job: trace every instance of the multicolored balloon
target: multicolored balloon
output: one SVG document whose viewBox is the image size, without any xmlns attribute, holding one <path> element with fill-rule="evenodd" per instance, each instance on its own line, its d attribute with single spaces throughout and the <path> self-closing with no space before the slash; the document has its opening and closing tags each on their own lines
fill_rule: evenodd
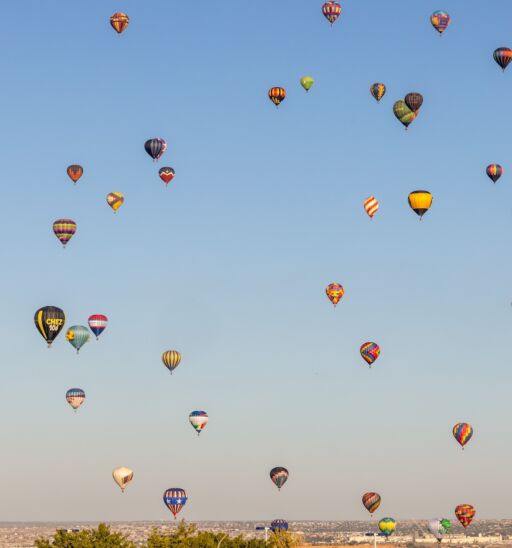
<svg viewBox="0 0 512 548">
<path fill-rule="evenodd" d="M 394 103 L 393 107 L 393 111 L 396 117 L 405 127 L 406 130 L 409 125 L 413 122 L 416 117 L 416 115 L 407 105 L 404 100 L 399 100 Z"/>
<path fill-rule="evenodd" d="M 206 426 L 209 418 L 207 413 L 203 411 L 192 411 L 189 416 L 189 421 L 193 427 L 197 431 L 198 437 L 201 432 Z"/>
<path fill-rule="evenodd" d="M 112 192 L 107 195 L 106 200 L 109 206 L 113 209 L 114 213 L 120 208 L 124 201 L 124 197 L 122 193 L 118 192 Z"/>
<path fill-rule="evenodd" d="M 166 185 L 167 186 L 170 181 L 174 178 L 175 174 L 175 170 L 171 167 L 162 167 L 159 171 L 159 175 L 161 179 Z"/>
<path fill-rule="evenodd" d="M 278 488 L 279 491 L 284 484 L 285 484 L 289 476 L 289 473 L 287 469 L 283 467 L 274 467 L 270 472 L 270 477 L 272 481 Z"/>
<path fill-rule="evenodd" d="M 72 407 L 75 412 L 81 406 L 85 399 L 85 393 L 82 389 L 78 388 L 70 388 L 66 393 L 66 400 L 71 407 Z"/>
<path fill-rule="evenodd" d="M 342 285 L 335 282 L 328 285 L 325 290 L 327 296 L 333 305 L 336 306 L 344 295 L 344 289 Z"/>
<path fill-rule="evenodd" d="M 116 483 L 120 488 L 122 492 L 123 492 L 129 482 L 131 482 L 133 478 L 133 471 L 126 467 L 118 467 L 113 470 L 112 473 L 113 478 Z"/>
<path fill-rule="evenodd" d="M 172 375 L 173 370 L 180 364 L 181 360 L 181 355 L 179 351 L 173 350 L 167 350 L 162 355 L 162 361 Z"/>
<path fill-rule="evenodd" d="M 461 445 L 462 449 L 464 449 L 464 446 L 469 442 L 473 435 L 473 430 L 472 426 L 468 423 L 457 423 L 452 430 L 453 435 L 457 442 Z"/>
<path fill-rule="evenodd" d="M 423 190 L 417 190 L 410 193 L 408 197 L 408 201 L 409 205 L 414 212 L 419 216 L 421 221 L 423 216 L 431 207 L 433 198 L 431 193 L 427 191 Z"/>
<path fill-rule="evenodd" d="M 486 171 L 487 176 L 495 183 L 499 180 L 503 173 L 503 169 L 501 165 L 497 164 L 491 164 L 487 166 Z"/>
<path fill-rule="evenodd" d="M 449 15 L 446 11 L 438 10 L 431 15 L 430 20 L 432 25 L 440 35 L 444 32 L 449 25 L 451 21 L 451 17 Z"/>
<path fill-rule="evenodd" d="M 382 99 L 386 92 L 386 86 L 382 83 L 375 83 L 370 86 L 370 93 L 378 103 Z"/>
<path fill-rule="evenodd" d="M 322 8 L 322 12 L 324 16 L 332 25 L 338 18 L 341 15 L 342 9 L 340 4 L 334 0 L 329 0 L 323 4 Z"/>
<path fill-rule="evenodd" d="M 67 167 L 67 174 L 74 184 L 82 177 L 83 173 L 83 166 L 74 164 Z"/>
<path fill-rule="evenodd" d="M 504 71 L 512 60 L 512 49 L 505 47 L 501 47 L 494 50 L 493 57 L 496 62 L 502 69 Z"/>
<path fill-rule="evenodd" d="M 158 160 L 165 152 L 167 149 L 167 144 L 165 140 L 161 138 L 154 138 L 146 141 L 144 147 L 147 153 L 152 157 L 154 161 Z"/>
<path fill-rule="evenodd" d="M 282 519 L 276 519 L 271 522 L 270 527 L 271 531 L 275 533 L 279 531 L 287 531 L 289 527 L 288 523 L 286 520 Z"/>
<path fill-rule="evenodd" d="M 387 537 L 388 537 L 393 534 L 396 528 L 396 521 L 392 518 L 387 517 L 382 519 L 378 522 L 378 526 L 381 532 Z"/>
<path fill-rule="evenodd" d="M 84 344 L 90 340 L 90 333 L 87 327 L 79 325 L 69 327 L 65 337 L 76 350 L 78 355 L 80 349 Z"/>
<path fill-rule="evenodd" d="M 472 505 L 466 504 L 460 504 L 455 509 L 455 514 L 457 518 L 464 528 L 470 525 L 476 513 L 475 509 Z"/>
<path fill-rule="evenodd" d="M 76 232 L 77 225 L 73 220 L 69 219 L 57 219 L 53 224 L 53 230 L 55 235 L 59 240 L 62 244 L 64 248 L 72 237 Z"/>
<path fill-rule="evenodd" d="M 379 494 L 374 492 L 369 492 L 364 494 L 362 498 L 362 502 L 365 507 L 371 515 L 377 510 L 381 503 L 381 498 Z"/>
<path fill-rule="evenodd" d="M 300 83 L 301 85 L 306 91 L 307 92 L 310 90 L 314 83 L 314 79 L 310 76 L 305 76 L 300 79 Z"/>
<path fill-rule="evenodd" d="M 127 14 L 120 12 L 118 12 L 113 14 L 110 18 L 110 24 L 118 34 L 122 33 L 125 30 L 129 23 L 129 18 Z"/>
<path fill-rule="evenodd" d="M 280 87 L 273 87 L 269 89 L 268 94 L 269 99 L 278 107 L 283 100 L 285 99 L 286 95 L 286 91 L 284 88 Z"/>
<path fill-rule="evenodd" d="M 441 524 L 443 527 L 447 532 L 451 529 L 452 525 L 450 520 L 446 518 L 442 518 L 441 520 Z"/>
<path fill-rule="evenodd" d="M 50 347 L 55 338 L 56 338 L 64 326 L 65 320 L 65 315 L 63 310 L 54 306 L 46 306 L 36 310 L 34 317 L 34 321 L 37 329 L 48 345 Z"/>
<path fill-rule="evenodd" d="M 419 93 L 415 92 L 411 92 L 405 96 L 404 101 L 407 106 L 410 110 L 416 114 L 421 107 L 423 103 L 423 96 Z"/>
<path fill-rule="evenodd" d="M 440 519 L 433 519 L 428 522 L 428 529 L 433 536 L 440 542 L 442 541 L 444 535 L 451 526 L 450 520 Z M 447 529 L 444 524 L 444 523 L 448 522 L 449 526 Z"/>
<path fill-rule="evenodd" d="M 183 489 L 179 488 L 169 488 L 164 492 L 163 499 L 164 503 L 174 516 L 176 520 L 176 516 L 181 510 L 186 503 L 188 499 L 186 493 Z"/>
<path fill-rule="evenodd" d="M 108 319 L 106 315 L 100 314 L 94 314 L 88 317 L 88 324 L 90 329 L 96 337 L 97 341 L 100 334 L 104 331 L 108 323 Z"/>
<path fill-rule="evenodd" d="M 376 361 L 380 354 L 380 348 L 378 344 L 374 342 L 365 342 L 360 348 L 360 353 L 363 359 L 368 363 L 371 369 L 372 364 Z"/>
<path fill-rule="evenodd" d="M 373 196 L 367 197 L 364 201 L 363 205 L 366 212 L 369 216 L 371 219 L 375 215 L 379 208 L 379 203 L 377 199 Z"/>
</svg>

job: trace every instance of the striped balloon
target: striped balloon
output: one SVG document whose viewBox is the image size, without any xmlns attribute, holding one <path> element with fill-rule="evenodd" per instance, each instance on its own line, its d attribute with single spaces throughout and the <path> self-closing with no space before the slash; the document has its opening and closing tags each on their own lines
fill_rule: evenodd
<svg viewBox="0 0 512 548">
<path fill-rule="evenodd" d="M 181 360 L 181 355 L 178 351 L 174 350 L 167 350 L 162 355 L 162 362 L 168 369 L 172 375 L 173 370 L 180 364 Z"/>
<path fill-rule="evenodd" d="M 120 208 L 124 201 L 124 197 L 122 193 L 118 192 L 112 192 L 107 195 L 106 200 L 108 204 L 114 211 L 114 213 Z"/>
<path fill-rule="evenodd" d="M 502 69 L 504 71 L 512 60 L 512 49 L 505 47 L 501 47 L 494 50 L 493 57 L 496 62 Z"/>
<path fill-rule="evenodd" d="M 80 179 L 83 174 L 83 167 L 79 165 L 74 164 L 67 167 L 67 173 L 70 179 L 75 183 Z"/>
<path fill-rule="evenodd" d="M 119 35 L 125 30 L 129 23 L 129 19 L 128 15 L 122 12 L 118 12 L 113 14 L 110 18 L 110 24 Z"/>
<path fill-rule="evenodd" d="M 69 327 L 66 334 L 66 338 L 77 351 L 78 355 L 79 351 L 84 344 L 89 341 L 90 337 L 90 333 L 87 327 L 78 325 Z"/>
<path fill-rule="evenodd" d="M 188 498 L 185 491 L 180 488 L 170 488 L 165 491 L 163 497 L 164 503 L 174 516 L 176 520 L 176 516 L 181 510 L 186 503 Z"/>
<path fill-rule="evenodd" d="M 201 431 L 204 429 L 208 422 L 209 418 L 207 413 L 203 411 L 192 411 L 189 416 L 189 420 L 194 429 L 196 430 L 198 435 L 200 435 Z"/>
<path fill-rule="evenodd" d="M 381 498 L 379 494 L 374 492 L 369 492 L 364 494 L 362 498 L 362 502 L 366 509 L 372 514 L 377 510 L 381 503 Z"/>
<path fill-rule="evenodd" d="M 487 166 L 486 171 L 487 176 L 495 183 L 499 180 L 503 173 L 503 169 L 501 165 L 497 164 L 491 164 Z"/>
<path fill-rule="evenodd" d="M 392 535 L 396 528 L 396 521 L 392 518 L 387 517 L 382 519 L 378 522 L 378 526 L 381 532 L 387 537 L 391 535 Z"/>
<path fill-rule="evenodd" d="M 379 345 L 374 342 L 365 342 L 360 348 L 360 352 L 363 359 L 369 364 L 370 368 L 372 364 L 376 361 L 380 354 L 380 349 Z"/>
<path fill-rule="evenodd" d="M 460 504 L 455 509 L 455 514 L 457 518 L 464 528 L 470 525 L 476 513 L 475 509 L 472 505 L 466 504 Z"/>
<path fill-rule="evenodd" d="M 276 519 L 272 521 L 270 525 L 270 529 L 275 533 L 282 530 L 287 531 L 289 527 L 289 525 L 287 521 L 283 519 Z"/>
<path fill-rule="evenodd" d="M 333 0 L 329 0 L 323 4 L 322 8 L 322 12 L 325 18 L 332 24 L 337 20 L 340 15 L 342 11 L 341 5 L 337 2 Z"/>
<path fill-rule="evenodd" d="M 144 145 L 146 152 L 156 161 L 163 155 L 167 149 L 167 144 L 165 140 L 161 138 L 154 138 L 146 141 Z"/>
<path fill-rule="evenodd" d="M 464 450 L 464 446 L 469 442 L 473 435 L 473 430 L 472 426 L 468 423 L 457 423 L 453 428 L 452 432 L 454 437 Z"/>
<path fill-rule="evenodd" d="M 90 329 L 98 340 L 99 335 L 104 331 L 108 323 L 108 317 L 102 314 L 94 314 L 88 317 L 88 324 Z"/>
<path fill-rule="evenodd" d="M 268 96 L 271 101 L 278 107 L 283 100 L 285 99 L 286 95 L 286 91 L 284 88 L 280 87 L 272 87 L 268 92 Z"/>
<path fill-rule="evenodd" d="M 76 231 L 77 225 L 73 220 L 69 219 L 57 219 L 53 224 L 53 230 L 56 236 L 62 244 L 64 248 L 65 247 Z"/>
<path fill-rule="evenodd" d="M 270 472 L 270 477 L 273 482 L 278 488 L 279 491 L 289 477 L 289 473 L 287 469 L 283 467 L 274 467 Z"/>
<path fill-rule="evenodd" d="M 377 199 L 373 196 L 371 196 L 364 200 L 364 209 L 371 219 L 379 209 L 379 203 Z"/>
<path fill-rule="evenodd" d="M 66 399 L 69 404 L 75 412 L 81 406 L 85 399 L 85 393 L 82 389 L 78 388 L 70 388 L 66 393 Z"/>
</svg>

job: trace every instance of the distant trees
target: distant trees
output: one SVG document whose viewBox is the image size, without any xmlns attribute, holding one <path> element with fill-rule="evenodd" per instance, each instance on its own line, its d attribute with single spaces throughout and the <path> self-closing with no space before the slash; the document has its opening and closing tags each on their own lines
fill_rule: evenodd
<svg viewBox="0 0 512 548">
<path fill-rule="evenodd" d="M 135 544 L 126 538 L 126 536 L 120 533 L 115 533 L 111 532 L 110 527 L 104 524 L 100 524 L 97 529 L 89 529 L 76 532 L 69 532 L 62 530 L 57 530 L 53 540 L 39 539 L 35 540 L 35 547 L 40 548 L 48 548 L 52 547 L 57 548 L 136 548 Z"/>
</svg>

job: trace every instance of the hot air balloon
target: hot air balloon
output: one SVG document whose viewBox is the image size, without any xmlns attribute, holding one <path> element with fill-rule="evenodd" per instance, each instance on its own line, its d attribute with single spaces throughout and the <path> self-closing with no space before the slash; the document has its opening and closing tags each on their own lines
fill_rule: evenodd
<svg viewBox="0 0 512 548">
<path fill-rule="evenodd" d="M 154 161 L 158 160 L 165 152 L 167 149 L 167 143 L 161 138 L 155 138 L 145 141 L 144 147 L 147 153 L 152 157 Z"/>
<path fill-rule="evenodd" d="M 310 76 L 305 76 L 300 79 L 300 83 L 301 85 L 306 91 L 307 92 L 310 90 L 314 83 L 314 79 Z"/>
<path fill-rule="evenodd" d="M 469 442 L 473 435 L 473 429 L 471 425 L 467 423 L 457 423 L 452 430 L 453 435 L 457 442 L 461 445 L 462 449 L 464 449 L 464 446 Z"/>
<path fill-rule="evenodd" d="M 443 524 L 445 520 L 437 519 L 433 519 L 428 522 L 428 529 L 433 536 L 441 543 L 443 536 L 447 531 Z"/>
<path fill-rule="evenodd" d="M 421 219 L 426 212 L 430 209 L 432 202 L 433 197 L 431 193 L 427 191 L 423 190 L 418 190 L 410 193 L 408 197 L 408 201 L 409 205 L 413 210 Z"/>
<path fill-rule="evenodd" d="M 455 509 L 455 514 L 457 518 L 464 528 L 470 525 L 476 513 L 475 509 L 472 505 L 466 504 L 460 504 Z"/>
<path fill-rule="evenodd" d="M 325 291 L 327 296 L 334 306 L 335 307 L 344 295 L 344 289 L 342 285 L 338 283 L 334 282 L 327 286 Z"/>
<path fill-rule="evenodd" d="M 112 476 L 117 485 L 120 487 L 123 493 L 127 485 L 133 478 L 133 472 L 131 469 L 124 467 L 117 467 L 112 472 Z"/>
<path fill-rule="evenodd" d="M 82 389 L 78 388 L 70 388 L 66 393 L 66 399 L 69 404 L 75 411 L 81 406 L 85 399 L 85 393 Z"/>
<path fill-rule="evenodd" d="M 504 72 L 505 70 L 512 59 L 512 49 L 505 47 L 501 47 L 494 50 L 493 57 L 497 64 L 501 67 Z"/>
<path fill-rule="evenodd" d="M 286 520 L 282 519 L 276 519 L 271 522 L 270 527 L 271 531 L 275 533 L 282 530 L 287 531 L 289 527 L 288 523 Z"/>
<path fill-rule="evenodd" d="M 207 413 L 203 411 L 192 411 L 189 416 L 189 420 L 194 429 L 197 431 L 198 437 L 201 432 L 206 426 L 209 418 Z"/>
<path fill-rule="evenodd" d="M 447 532 L 451 529 L 452 525 L 450 520 L 446 518 L 442 518 L 441 520 L 441 524 L 443 527 Z"/>
<path fill-rule="evenodd" d="M 378 103 L 386 93 L 386 86 L 382 83 L 375 83 L 370 86 L 370 90 L 371 94 Z"/>
<path fill-rule="evenodd" d="M 411 92 L 405 96 L 404 101 L 407 106 L 410 110 L 416 114 L 422 105 L 423 103 L 423 96 L 419 93 L 415 92 Z"/>
<path fill-rule="evenodd" d="M 56 236 L 62 244 L 64 248 L 75 233 L 77 226 L 73 220 L 69 219 L 57 219 L 53 224 L 53 230 Z"/>
<path fill-rule="evenodd" d="M 188 498 L 185 491 L 180 488 L 170 488 L 165 491 L 163 496 L 163 500 L 168 509 L 170 510 L 176 520 L 176 516 L 181 510 L 186 503 Z"/>
<path fill-rule="evenodd" d="M 70 179 L 72 180 L 74 184 L 80 179 L 83 174 L 83 166 L 74 164 L 67 167 L 67 173 Z"/>
<path fill-rule="evenodd" d="M 491 164 L 487 166 L 486 171 L 487 176 L 495 183 L 496 183 L 503 173 L 503 169 L 501 165 L 497 164 Z"/>
<path fill-rule="evenodd" d="M 99 335 L 104 331 L 108 323 L 108 317 L 102 314 L 94 314 L 88 317 L 88 324 L 90 329 L 98 340 Z"/>
<path fill-rule="evenodd" d="M 413 122 L 416 117 L 416 115 L 407 105 L 404 100 L 399 100 L 394 103 L 393 107 L 393 111 L 396 117 L 405 127 L 407 129 L 409 125 Z"/>
<path fill-rule="evenodd" d="M 360 353 L 363 359 L 368 363 L 371 369 L 372 364 L 376 361 L 380 354 L 380 349 L 379 345 L 374 342 L 365 342 L 360 348 Z"/>
<path fill-rule="evenodd" d="M 337 20 L 340 15 L 342 11 L 341 5 L 337 2 L 333 0 L 329 0 L 323 4 L 322 8 L 322 12 L 325 18 L 332 24 Z"/>
<path fill-rule="evenodd" d="M 287 480 L 289 475 L 289 473 L 287 469 L 283 467 L 274 467 L 270 472 L 270 477 L 273 482 L 278 488 L 279 491 Z"/>
<path fill-rule="evenodd" d="M 114 214 L 120 208 L 124 201 L 124 197 L 122 193 L 118 192 L 112 192 L 107 195 L 106 199 L 108 204 L 114 211 Z"/>
<path fill-rule="evenodd" d="M 173 370 L 180 364 L 181 360 L 181 355 L 179 351 L 173 350 L 167 350 L 162 355 L 162 361 L 172 375 Z"/>
<path fill-rule="evenodd" d="M 79 325 L 69 327 L 66 334 L 66 338 L 70 343 L 77 351 L 77 355 L 79 351 L 84 344 L 89 341 L 90 337 L 90 333 L 87 327 Z"/>
<path fill-rule="evenodd" d="M 165 184 L 167 186 L 170 181 L 174 178 L 175 174 L 175 170 L 171 167 L 162 167 L 159 171 L 159 175 L 161 179 Z"/>
<path fill-rule="evenodd" d="M 286 91 L 284 88 L 280 87 L 273 87 L 269 89 L 268 94 L 269 99 L 278 107 L 283 100 L 285 99 L 286 95 Z"/>
<path fill-rule="evenodd" d="M 37 310 L 34 316 L 34 320 L 36 327 L 42 336 L 46 341 L 49 347 L 63 328 L 65 321 L 65 315 L 62 309 L 54 306 L 46 306 Z"/>
<path fill-rule="evenodd" d="M 381 503 L 381 498 L 379 494 L 374 492 L 369 492 L 364 494 L 362 498 L 362 502 L 366 509 L 372 514 L 377 510 Z"/>
<path fill-rule="evenodd" d="M 388 537 L 393 534 L 396 528 L 396 521 L 392 518 L 387 517 L 382 519 L 378 522 L 378 526 L 381 532 L 387 537 Z"/>
<path fill-rule="evenodd" d="M 431 23 L 436 30 L 440 35 L 444 32 L 449 25 L 451 21 L 451 19 L 448 13 L 442 10 L 438 10 L 433 13 L 430 18 Z"/>
<path fill-rule="evenodd" d="M 373 196 L 369 196 L 371 197 L 366 198 L 363 204 L 366 212 L 369 216 L 371 219 L 379 209 L 379 203 L 377 199 Z"/>
<path fill-rule="evenodd" d="M 120 12 L 118 12 L 113 14 L 110 18 L 110 24 L 118 34 L 122 33 L 125 30 L 129 23 L 129 18 L 127 14 Z"/>
</svg>

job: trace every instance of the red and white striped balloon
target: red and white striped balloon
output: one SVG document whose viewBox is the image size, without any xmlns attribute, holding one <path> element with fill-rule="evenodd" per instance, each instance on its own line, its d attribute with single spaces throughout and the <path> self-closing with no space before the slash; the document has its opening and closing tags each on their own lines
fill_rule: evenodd
<svg viewBox="0 0 512 548">
<path fill-rule="evenodd" d="M 373 217 L 379 208 L 379 203 L 375 197 L 373 196 L 369 196 L 364 202 L 364 208 L 366 212 L 369 216 L 370 218 L 374 218 Z"/>
</svg>

